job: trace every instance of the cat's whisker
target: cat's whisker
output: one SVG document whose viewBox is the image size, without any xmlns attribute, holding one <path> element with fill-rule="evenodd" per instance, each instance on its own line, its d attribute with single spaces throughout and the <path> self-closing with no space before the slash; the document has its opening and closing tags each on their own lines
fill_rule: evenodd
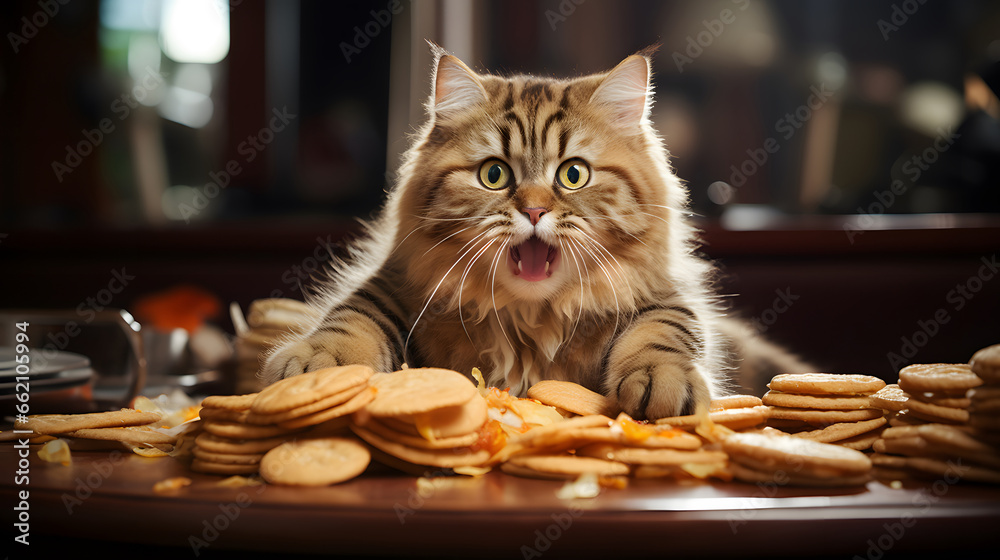
<svg viewBox="0 0 1000 560">
<path fill-rule="evenodd" d="M 587 241 L 599 251 L 606 255 L 605 260 L 608 264 L 616 273 L 623 283 L 629 290 L 629 307 L 631 311 L 630 315 L 635 316 L 635 294 L 631 283 L 628 277 L 625 273 L 624 268 L 614 255 L 602 244 L 592 236 L 587 236 Z M 614 265 L 612 265 L 608 258 L 614 261 Z"/>
<path fill-rule="evenodd" d="M 470 341 L 475 347 L 475 344 L 468 330 L 464 320 L 464 315 L 462 311 L 462 295 L 466 279 L 469 273 L 476 262 L 488 249 L 492 245 L 499 239 L 493 238 L 485 245 L 477 251 L 464 270 L 459 284 L 458 299 L 458 306 L 460 321 L 464 331 Z"/>
<path fill-rule="evenodd" d="M 616 275 L 623 284 L 628 284 L 628 280 L 624 273 L 624 269 L 611 252 L 609 251 L 591 235 L 580 228 L 573 226 L 575 228 L 580 232 L 584 240 L 592 247 L 598 249 L 599 253 L 609 255 L 607 256 L 617 264 L 617 268 L 613 266 L 608 258 L 602 257 L 603 262 L 607 263 L 609 267 L 615 270 Z"/>
<path fill-rule="evenodd" d="M 495 215 L 470 216 L 455 218 L 435 218 L 424 216 L 414 215 L 412 216 L 416 218 L 425 221 L 469 221 L 480 220 L 492 217 Z"/>
<path fill-rule="evenodd" d="M 608 284 L 611 289 L 615 301 L 616 321 L 613 333 L 617 331 L 618 325 L 620 320 L 621 310 L 619 301 L 615 287 L 615 283 L 611 276 L 607 265 L 590 249 L 577 241 L 577 246 L 584 251 L 587 252 L 602 271 L 608 280 Z"/>
<path fill-rule="evenodd" d="M 394 246 L 390 252 L 390 255 L 394 254 L 397 249 L 412 235 L 418 231 L 425 228 L 430 226 L 430 224 L 422 225 L 417 227 L 412 230 L 398 243 Z"/>
<path fill-rule="evenodd" d="M 581 319 L 583 310 L 583 289 L 584 289 L 582 272 L 576 256 L 571 247 L 568 248 L 561 237 L 559 240 L 560 250 L 567 253 L 567 249 L 573 260 L 577 270 L 580 283 L 580 299 L 578 305 L 578 312 L 572 329 L 569 336 L 566 340 L 567 345 L 574 337 Z"/>
<path fill-rule="evenodd" d="M 620 223 L 626 223 L 624 219 L 610 216 L 584 216 L 580 215 L 579 217 L 585 220 L 592 219 L 602 219 Z M 622 232 L 636 240 L 638 242 L 647 247 L 650 247 L 643 240 L 634 234 L 623 230 L 621 230 Z"/>
<path fill-rule="evenodd" d="M 468 226 L 450 234 L 444 238 L 439 241 L 423 253 L 422 256 L 425 256 L 443 243 L 447 241 L 453 237 L 475 227 L 476 226 Z"/>
<path fill-rule="evenodd" d="M 441 278 L 429 296 L 425 304 L 414 321 L 408 334 L 403 347 L 404 356 L 409 345 L 410 339 L 420 320 L 428 308 L 434 297 L 450 273 L 462 260 L 466 255 L 473 251 L 481 238 L 490 232 L 486 231 L 479 234 L 463 246 L 460 250 L 470 247 L 461 254 Z M 470 244 L 473 246 L 469 247 Z"/>
<path fill-rule="evenodd" d="M 641 214 L 654 218 L 658 219 L 669 225 L 671 223 L 661 216 L 656 215 L 648 212 L 638 212 Z"/>
<path fill-rule="evenodd" d="M 500 329 L 512 351 L 516 352 L 515 348 L 506 332 L 496 304 L 495 291 L 495 284 L 496 272 L 498 268 L 501 255 L 503 255 L 512 237 L 508 236 L 498 249 L 493 259 L 490 285 L 491 295 L 493 307 Z"/>
</svg>

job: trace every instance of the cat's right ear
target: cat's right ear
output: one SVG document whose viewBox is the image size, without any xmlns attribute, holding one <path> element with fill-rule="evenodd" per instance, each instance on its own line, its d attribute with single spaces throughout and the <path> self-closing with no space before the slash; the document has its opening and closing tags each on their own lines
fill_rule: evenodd
<svg viewBox="0 0 1000 560">
<path fill-rule="evenodd" d="M 435 52 L 437 58 L 433 82 L 434 91 L 432 97 L 434 115 L 444 115 L 487 101 L 486 93 L 476 74 L 457 57 L 447 54 L 442 49 Z"/>
</svg>

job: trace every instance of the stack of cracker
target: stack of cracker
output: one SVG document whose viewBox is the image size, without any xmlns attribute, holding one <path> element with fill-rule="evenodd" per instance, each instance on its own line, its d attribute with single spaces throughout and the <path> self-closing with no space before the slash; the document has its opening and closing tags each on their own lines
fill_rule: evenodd
<svg viewBox="0 0 1000 560">
<path fill-rule="evenodd" d="M 869 449 L 877 439 L 886 422 L 883 411 L 871 402 L 871 397 L 886 386 L 883 380 L 873 376 L 854 374 L 800 373 L 776 375 L 768 385 L 769 390 L 762 398 L 763 403 L 769 407 L 768 427 L 805 439 L 821 443 L 833 443 L 858 451 Z"/>
<path fill-rule="evenodd" d="M 365 408 L 352 416 L 350 429 L 373 448 L 373 459 L 387 465 L 411 473 L 422 474 L 432 469 L 464 469 L 486 465 L 492 454 L 489 444 L 487 405 L 477 389 L 467 377 L 455 371 L 435 368 L 415 368 L 379 375 L 371 382 L 378 394 Z"/>
<path fill-rule="evenodd" d="M 898 388 L 885 390 L 875 401 L 893 414 L 890 420 L 891 426 L 873 446 L 876 453 L 872 457 L 879 477 L 894 479 L 941 477 L 1000 484 L 1000 408 L 996 404 L 997 386 L 1000 382 L 1000 344 L 978 351 L 968 364 L 914 364 L 900 370 Z"/>
<path fill-rule="evenodd" d="M 807 486 L 842 486 L 863 485 L 871 478 L 872 462 L 864 453 L 838 445 L 819 442 L 784 434 L 754 433 L 734 433 L 722 439 L 722 448 L 730 459 L 729 468 L 735 478 L 745 482 L 787 484 Z"/>
<path fill-rule="evenodd" d="M 223 475 L 248 474 L 260 471 L 267 478 L 263 466 L 266 455 L 286 443 L 305 438 L 314 439 L 346 427 L 347 417 L 373 400 L 376 391 L 368 385 L 374 371 L 364 366 L 345 366 L 319 370 L 284 379 L 265 388 L 258 393 L 230 396 L 208 396 L 202 402 L 201 416 L 203 433 L 196 438 L 191 468 L 198 472 Z"/>
<path fill-rule="evenodd" d="M 737 431 L 753 429 L 763 425 L 769 418 L 770 408 L 764 405 L 760 398 L 750 395 L 731 395 L 714 399 L 709 403 L 708 418 L 713 424 Z M 662 418 L 656 420 L 657 425 L 669 425 L 677 428 L 694 429 L 702 423 L 703 417 L 697 414 Z"/>
<path fill-rule="evenodd" d="M 237 327 L 236 350 L 237 369 L 235 393 L 242 394 L 257 392 L 263 389 L 264 385 L 257 375 L 263 359 L 274 346 L 288 336 L 302 331 L 316 319 L 316 310 L 301 301 L 284 298 L 257 299 L 251 303 L 245 320 L 239 315 L 237 310 L 233 309 L 233 320 Z"/>
<path fill-rule="evenodd" d="M 970 424 L 983 435 L 994 443 L 1000 443 L 1000 344 L 987 347 L 975 353 L 970 361 L 970 367 L 974 374 L 983 381 L 984 384 L 969 391 L 970 403 L 969 407 L 970 415 Z"/>
</svg>

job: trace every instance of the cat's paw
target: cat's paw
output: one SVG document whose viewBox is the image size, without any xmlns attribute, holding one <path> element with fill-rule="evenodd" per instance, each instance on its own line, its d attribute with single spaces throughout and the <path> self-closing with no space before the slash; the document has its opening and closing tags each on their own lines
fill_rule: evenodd
<svg viewBox="0 0 1000 560">
<path fill-rule="evenodd" d="M 393 363 L 389 349 L 372 337 L 363 332 L 356 335 L 343 331 L 321 330 L 284 343 L 268 357 L 261 368 L 261 377 L 268 383 L 307 372 L 332 367 L 347 365 L 366 365 L 377 371 L 392 371 Z"/>
<path fill-rule="evenodd" d="M 311 371 L 342 365 L 337 356 L 321 344 L 317 344 L 309 338 L 303 338 L 286 343 L 273 352 L 266 360 L 261 370 L 261 376 L 269 383 Z"/>
<path fill-rule="evenodd" d="M 710 400 L 710 391 L 703 377 L 695 365 L 685 366 L 669 363 L 660 363 L 625 372 L 613 378 L 610 388 L 610 396 L 616 399 L 619 408 L 637 420 L 653 420 L 666 417 L 694 414 L 700 404 L 707 405 Z"/>
</svg>

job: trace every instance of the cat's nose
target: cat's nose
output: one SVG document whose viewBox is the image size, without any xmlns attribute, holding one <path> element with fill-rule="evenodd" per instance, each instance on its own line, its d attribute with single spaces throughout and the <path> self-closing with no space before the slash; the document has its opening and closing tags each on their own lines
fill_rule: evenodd
<svg viewBox="0 0 1000 560">
<path fill-rule="evenodd" d="M 542 216 L 548 212 L 547 208 L 537 207 L 530 207 L 528 208 L 522 208 L 522 213 L 526 214 L 530 221 L 533 226 L 537 224 Z"/>
</svg>

